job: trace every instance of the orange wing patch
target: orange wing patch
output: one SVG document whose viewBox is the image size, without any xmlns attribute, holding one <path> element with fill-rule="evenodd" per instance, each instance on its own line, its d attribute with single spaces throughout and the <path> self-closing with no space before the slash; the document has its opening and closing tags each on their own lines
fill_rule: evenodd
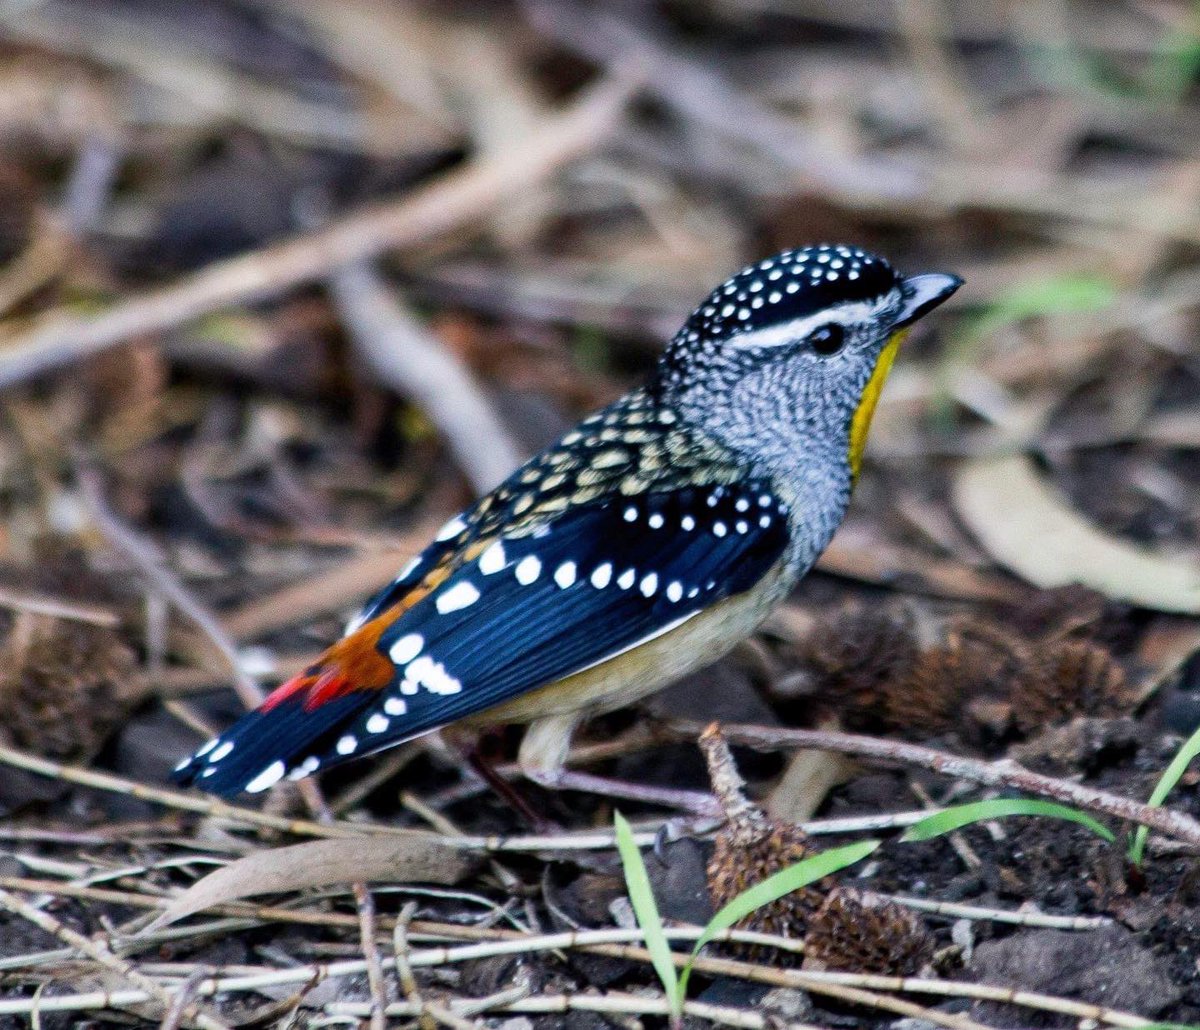
<svg viewBox="0 0 1200 1030">
<path fill-rule="evenodd" d="M 312 711 L 355 690 L 381 690 L 389 684 L 395 673 L 395 666 L 378 648 L 379 640 L 387 628 L 420 601 L 434 592 L 462 564 L 477 558 L 490 541 L 475 542 L 463 552 L 449 554 L 398 601 L 354 632 L 334 643 L 305 671 L 282 684 L 269 694 L 259 707 L 259 712 L 267 712 L 302 693 L 304 711 Z"/>
</svg>

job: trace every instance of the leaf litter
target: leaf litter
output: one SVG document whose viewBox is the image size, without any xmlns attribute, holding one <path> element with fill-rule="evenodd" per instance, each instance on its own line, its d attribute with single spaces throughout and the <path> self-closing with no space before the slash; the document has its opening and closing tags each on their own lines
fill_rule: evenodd
<svg viewBox="0 0 1200 1030">
<path fill-rule="evenodd" d="M 867 732 L 979 763 L 1022 762 L 1075 788 L 1200 816 L 1185 742 L 1199 725 L 1200 371 L 1196 356 L 1195 19 L 1188 3 L 1026 5 L 717 2 L 708 6 L 329 2 L 154 4 L 58 0 L 0 14 L 0 252 L 0 507 L 0 710 L 3 714 L 0 1024 L 227 1025 L 248 1020 L 437 1020 L 495 1027 L 522 1016 L 544 1027 L 670 1016 L 649 956 L 636 942 L 588 938 L 625 925 L 610 799 L 603 793 L 549 794 L 517 779 L 513 732 L 447 733 L 324 778 L 321 796 L 278 790 L 251 814 L 166 790 L 169 767 L 241 710 L 230 668 L 247 695 L 304 666 L 370 593 L 513 452 L 533 449 L 639 380 L 694 299 L 745 261 L 803 242 L 846 239 L 888 252 L 904 270 L 955 269 L 968 279 L 956 306 L 906 349 L 883 401 L 850 519 L 821 564 L 750 646 L 636 710 L 595 719 L 575 745 L 578 768 L 644 786 L 711 790 L 695 744 L 663 724 L 674 718 Z M 1065 821 L 999 817 L 1005 805 L 1045 802 L 901 763 L 733 748 L 749 797 L 782 806 L 824 850 L 886 838 L 862 863 L 825 881 L 789 944 L 713 942 L 695 963 L 683 1017 L 697 1025 L 838 1025 L 1200 1022 L 1194 845 L 1161 824 L 1129 864 L 1130 824 L 1106 817 L 1115 846 Z M 713 822 L 623 800 L 668 937 L 751 883 Z M 918 845 L 894 839 L 933 810 L 980 803 L 995 815 Z M 462 371 L 470 390 L 432 389 L 382 345 L 408 343 Z M 472 748 L 523 795 L 539 826 L 499 798 L 460 756 Z M 911 957 L 912 990 L 878 979 L 887 952 Z M 501 434 L 460 414 L 483 396 Z M 371 290 L 346 290 L 349 260 Z"/>
</svg>

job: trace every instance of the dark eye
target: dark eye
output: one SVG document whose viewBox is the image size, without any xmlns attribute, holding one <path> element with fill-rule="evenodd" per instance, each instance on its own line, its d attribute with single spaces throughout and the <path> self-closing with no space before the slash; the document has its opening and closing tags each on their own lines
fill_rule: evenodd
<svg viewBox="0 0 1200 1030">
<path fill-rule="evenodd" d="M 844 327 L 837 323 L 828 323 L 813 331 L 808 338 L 812 347 L 819 355 L 831 355 L 836 353 L 843 347 L 845 336 Z"/>
</svg>

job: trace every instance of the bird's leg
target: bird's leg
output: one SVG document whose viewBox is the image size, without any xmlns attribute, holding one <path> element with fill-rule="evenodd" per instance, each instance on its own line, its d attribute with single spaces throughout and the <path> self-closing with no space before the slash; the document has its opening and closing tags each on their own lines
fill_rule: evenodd
<svg viewBox="0 0 1200 1030">
<path fill-rule="evenodd" d="M 521 768 L 526 777 L 544 788 L 556 790 L 573 790 L 678 809 L 703 816 L 720 816 L 721 810 L 714 797 L 708 793 L 643 785 L 565 769 L 572 734 L 578 722 L 578 715 L 548 715 L 529 724 L 521 744 L 518 759 Z"/>
<path fill-rule="evenodd" d="M 561 829 L 553 821 L 538 813 L 527 798 L 511 783 L 496 771 L 492 763 L 483 753 L 481 739 L 464 748 L 463 752 L 469 765 L 482 780 L 505 802 L 537 833 L 555 832 Z"/>
<path fill-rule="evenodd" d="M 530 780 L 549 789 L 554 789 L 563 773 L 573 734 L 580 720 L 576 713 L 545 716 L 532 721 L 526 729 L 518 752 L 518 762 L 523 773 Z"/>
</svg>

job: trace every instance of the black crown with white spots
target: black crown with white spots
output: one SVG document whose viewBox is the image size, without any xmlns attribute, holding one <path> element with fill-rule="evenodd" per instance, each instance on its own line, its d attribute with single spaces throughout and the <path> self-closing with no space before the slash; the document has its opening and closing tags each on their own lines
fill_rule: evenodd
<svg viewBox="0 0 1200 1030">
<path fill-rule="evenodd" d="M 692 314 L 680 331 L 679 336 L 692 340 L 692 334 L 714 340 L 725 339 L 737 334 L 804 317 L 836 304 L 857 300 L 876 300 L 891 292 L 899 283 L 900 277 L 888 261 L 857 247 L 823 245 L 784 251 L 744 269 L 716 288 Z"/>
</svg>

